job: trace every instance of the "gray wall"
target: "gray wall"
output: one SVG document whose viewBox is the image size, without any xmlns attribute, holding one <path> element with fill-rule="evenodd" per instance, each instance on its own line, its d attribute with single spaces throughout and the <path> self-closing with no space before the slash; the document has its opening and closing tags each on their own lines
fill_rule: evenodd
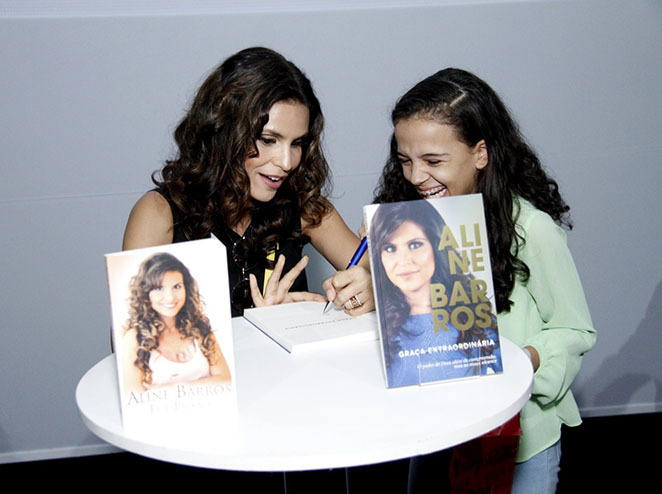
<svg viewBox="0 0 662 494">
<path fill-rule="evenodd" d="M 662 3 L 654 0 L 612 1 L 437 2 L 435 7 L 332 9 L 301 11 L 190 15 L 17 16 L 7 9 L 0 11 L 0 104 L 1 111 L 0 250 L 2 269 L 0 372 L 0 462 L 96 453 L 111 450 L 82 426 L 74 402 L 75 385 L 86 370 L 109 353 L 109 312 L 102 254 L 119 250 L 125 221 L 132 204 L 150 185 L 149 176 L 173 151 L 171 134 L 206 72 L 231 53 L 251 45 L 266 45 L 282 52 L 304 69 L 313 81 L 327 117 L 326 146 L 335 176 L 334 203 L 354 230 L 359 226 L 362 205 L 368 203 L 386 154 L 390 128 L 387 114 L 396 97 L 418 80 L 445 65 L 470 69 L 489 81 L 510 106 L 525 133 L 560 184 L 577 225 L 568 237 L 580 272 L 599 337 L 596 348 L 587 356 L 574 388 L 584 416 L 656 411 L 662 409 L 662 369 L 658 358 L 662 315 L 662 265 L 656 191 L 662 182 L 658 133 L 662 127 L 662 63 Z M 322 279 L 330 269 L 317 257 L 311 269 L 313 281 Z M 394 3 L 364 0 L 364 6 Z"/>
</svg>

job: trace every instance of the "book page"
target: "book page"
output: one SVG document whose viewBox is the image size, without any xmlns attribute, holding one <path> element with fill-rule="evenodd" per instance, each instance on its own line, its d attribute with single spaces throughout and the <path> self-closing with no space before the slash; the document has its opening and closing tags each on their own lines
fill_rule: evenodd
<svg viewBox="0 0 662 494">
<path fill-rule="evenodd" d="M 349 339 L 361 341 L 377 339 L 377 324 L 374 312 L 357 317 L 350 316 L 343 310 L 339 310 L 332 306 L 324 313 L 325 302 L 299 302 L 244 310 L 244 317 L 283 347 L 292 352 L 297 346 L 317 344 L 340 339 Z"/>
</svg>

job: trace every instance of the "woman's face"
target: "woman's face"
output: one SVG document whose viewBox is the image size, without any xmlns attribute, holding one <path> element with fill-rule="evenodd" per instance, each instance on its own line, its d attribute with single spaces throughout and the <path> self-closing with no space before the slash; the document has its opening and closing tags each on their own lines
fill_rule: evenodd
<svg viewBox="0 0 662 494">
<path fill-rule="evenodd" d="M 488 165 L 487 149 L 483 140 L 479 141 L 474 147 L 470 147 L 460 140 L 452 127 L 429 119 L 414 117 L 397 122 L 394 133 L 397 143 L 398 156 L 405 178 L 414 185 L 422 198 L 433 198 L 454 195 L 463 195 L 475 192 L 477 172 Z"/>
<path fill-rule="evenodd" d="M 172 318 L 176 316 L 184 305 L 186 300 L 186 291 L 182 273 L 178 271 L 168 271 L 163 275 L 160 286 L 156 287 L 149 292 L 149 297 L 152 308 L 163 318 Z"/>
<path fill-rule="evenodd" d="M 423 288 L 429 296 L 429 285 L 435 269 L 434 249 L 422 228 L 412 221 L 405 221 L 391 235 L 381 251 L 381 260 L 385 271 L 390 281 L 405 294 L 416 292 Z"/>
<path fill-rule="evenodd" d="M 269 119 L 256 143 L 258 154 L 246 159 L 244 166 L 250 182 L 250 194 L 253 199 L 263 202 L 270 201 L 288 176 L 298 167 L 302 159 L 303 141 L 309 130 L 309 113 L 308 108 L 299 102 L 287 101 L 281 101 L 274 104 L 269 111 Z"/>
</svg>

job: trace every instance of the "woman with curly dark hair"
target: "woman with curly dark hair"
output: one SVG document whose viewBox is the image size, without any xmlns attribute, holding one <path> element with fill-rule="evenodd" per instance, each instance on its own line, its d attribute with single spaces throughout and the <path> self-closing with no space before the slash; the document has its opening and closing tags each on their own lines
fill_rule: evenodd
<svg viewBox="0 0 662 494">
<path fill-rule="evenodd" d="M 196 282 L 185 265 L 170 253 L 157 253 L 142 262 L 138 272 L 130 281 L 129 319 L 125 326 L 123 349 L 125 353 L 125 384 L 127 389 L 141 391 L 157 386 L 193 381 L 200 382 L 231 383 L 230 371 L 212 330 L 210 323 L 203 310 L 203 305 Z"/>
<path fill-rule="evenodd" d="M 596 337 L 580 281 L 561 226 L 571 227 L 567 215 L 569 209 L 559 193 L 557 183 L 548 176 L 534 152 L 526 143 L 502 101 L 484 81 L 469 72 L 448 67 L 418 83 L 398 100 L 392 113 L 393 131 L 389 157 L 376 192 L 375 202 L 387 202 L 465 194 L 479 192 L 483 195 L 497 308 L 499 333 L 521 346 L 530 357 L 535 372 L 533 395 L 520 414 L 523 433 L 519 446 L 513 492 L 554 492 L 558 476 L 561 425 L 576 426 L 581 420 L 570 386 L 580 367 L 583 354 L 593 347 Z"/>
<path fill-rule="evenodd" d="M 236 53 L 214 70 L 202 84 L 188 112 L 174 132 L 179 154 L 162 168 L 160 178 L 152 176 L 157 188 L 143 196 L 133 208 L 125 232 L 123 248 L 128 249 L 203 238 L 213 234 L 227 247 L 233 315 L 240 315 L 245 307 L 301 300 L 326 300 L 321 295 L 309 293 L 304 271 L 308 258 L 302 256 L 302 247 L 308 240 L 337 269 L 344 269 L 359 243 L 357 236 L 351 232 L 326 197 L 329 169 L 322 150 L 321 137 L 324 122 L 319 102 L 307 77 L 292 63 L 268 48 L 249 48 Z M 327 296 L 338 306 L 345 305 L 351 314 L 358 315 L 374 308 L 369 272 L 365 260 L 362 265 L 339 273 L 325 282 Z"/>
<path fill-rule="evenodd" d="M 481 292 L 473 276 L 460 272 L 452 274 L 449 265 L 449 248 L 438 250 L 445 222 L 436 209 L 425 201 L 412 201 L 377 207 L 370 225 L 370 242 L 376 255 L 373 260 L 375 282 L 381 289 L 377 294 L 380 322 L 383 333 L 388 384 L 393 387 L 466 377 L 501 371 L 500 354 L 496 332 L 496 317 L 491 313 L 490 304 L 476 298 L 468 306 L 476 316 L 471 320 L 465 318 L 460 321 L 463 327 L 456 327 L 450 321 L 435 330 L 432 312 L 431 285 L 436 282 L 450 288 L 460 285 L 465 293 L 485 293 L 486 286 Z M 460 367 L 433 365 L 440 360 L 437 354 L 420 354 L 417 350 L 444 346 L 456 348 L 445 352 L 444 361 L 450 363 L 455 360 L 473 362 L 477 365 L 464 365 Z M 470 342 L 490 341 L 495 344 L 472 348 Z M 483 359 L 493 354 L 495 359 Z"/>
</svg>

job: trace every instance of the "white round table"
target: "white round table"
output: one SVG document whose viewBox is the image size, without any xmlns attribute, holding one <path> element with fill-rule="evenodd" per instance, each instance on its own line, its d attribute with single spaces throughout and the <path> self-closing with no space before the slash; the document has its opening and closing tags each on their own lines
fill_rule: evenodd
<svg viewBox="0 0 662 494">
<path fill-rule="evenodd" d="M 204 433 L 197 432 L 174 439 L 166 432 L 157 436 L 124 430 L 121 419 L 115 359 L 111 354 L 83 375 L 76 390 L 76 400 L 83 422 L 94 434 L 117 447 L 145 456 L 171 462 L 209 468 L 248 471 L 292 471 L 347 467 L 383 462 L 439 451 L 479 436 L 504 423 L 518 412 L 529 398 L 532 387 L 532 366 L 525 354 L 513 343 L 501 336 L 504 374 L 430 385 L 386 389 L 378 341 L 348 344 L 290 355 L 242 318 L 234 318 L 233 322 L 238 406 L 237 420 L 204 424 Z M 172 424 L 184 428 L 187 424 Z"/>
</svg>

